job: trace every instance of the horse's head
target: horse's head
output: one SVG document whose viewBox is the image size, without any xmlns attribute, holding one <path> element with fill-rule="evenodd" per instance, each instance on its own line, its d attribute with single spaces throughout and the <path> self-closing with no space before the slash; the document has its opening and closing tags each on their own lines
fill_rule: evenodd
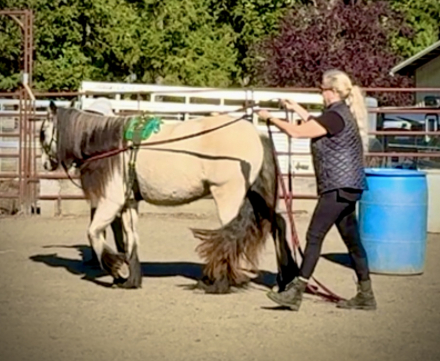
<svg viewBox="0 0 440 361">
<path fill-rule="evenodd" d="M 57 169 L 59 165 L 57 154 L 57 142 L 56 119 L 57 109 L 55 104 L 52 100 L 48 108 L 48 113 L 46 118 L 43 122 L 41 126 L 40 133 L 40 142 L 42 151 L 41 155 L 41 159 L 44 169 L 49 171 L 53 171 Z"/>
</svg>

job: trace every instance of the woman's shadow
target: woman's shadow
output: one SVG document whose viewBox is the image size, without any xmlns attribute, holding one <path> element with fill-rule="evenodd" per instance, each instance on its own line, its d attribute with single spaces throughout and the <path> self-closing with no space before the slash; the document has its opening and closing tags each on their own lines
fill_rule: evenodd
<svg viewBox="0 0 440 361">
<path fill-rule="evenodd" d="M 61 245 L 59 246 L 46 246 L 43 248 L 72 248 L 78 250 L 82 259 L 67 258 L 59 256 L 57 253 L 36 255 L 29 257 L 32 261 L 45 264 L 50 267 L 63 268 L 73 275 L 82 276 L 83 280 L 89 281 L 104 287 L 112 287 L 113 283 L 105 282 L 98 279 L 109 275 L 102 270 L 98 264 L 90 261 L 92 258 L 92 254 L 90 246 L 84 245 L 79 245 L 67 246 Z M 204 264 L 191 262 L 141 262 L 141 268 L 143 277 L 174 277 L 179 276 L 196 281 L 202 280 Z M 276 284 L 276 274 L 268 271 L 261 270 L 256 278 L 252 278 L 252 282 L 266 287 L 271 288 Z"/>
</svg>

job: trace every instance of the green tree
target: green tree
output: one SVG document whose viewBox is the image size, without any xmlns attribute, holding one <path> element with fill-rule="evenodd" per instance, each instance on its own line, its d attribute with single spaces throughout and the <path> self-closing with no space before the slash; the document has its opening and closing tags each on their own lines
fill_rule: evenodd
<svg viewBox="0 0 440 361">
<path fill-rule="evenodd" d="M 113 0 L 1 0 L 0 4 L 1 8 L 33 9 L 34 13 L 34 88 L 48 90 L 76 90 L 83 79 L 106 80 L 119 80 L 127 76 L 131 68 L 139 57 L 139 50 L 138 41 L 133 39 L 137 31 L 136 25 L 137 15 L 132 7 L 123 1 Z M 4 89 L 12 89 L 18 86 L 19 69 L 22 46 L 19 31 L 11 33 L 12 25 L 10 19 L 1 19 L 0 26 L 0 38 L 3 50 L 0 60 L 0 67 L 3 71 L 0 86 Z"/>
<path fill-rule="evenodd" d="M 131 1 L 115 0 L 0 0 L 0 7 L 5 8 L 32 8 L 35 13 L 34 33 L 35 43 L 34 88 L 54 91 L 77 89 L 82 80 L 136 81 L 209 86 L 228 86 L 236 71 L 237 57 L 233 44 L 235 38 L 233 30 L 227 25 L 218 24 L 209 10 L 208 1 L 176 0 L 157 1 L 153 0 Z M 0 38 L 3 52 L 0 61 L 1 76 L 0 85 L 3 89 L 12 89 L 17 87 L 19 78 L 19 64 L 18 59 L 21 50 L 19 28 L 9 20 L 2 19 L 0 23 Z"/>
<path fill-rule="evenodd" d="M 8 16 L 0 16 L 0 89 L 8 91 L 16 89 L 21 79 L 20 73 L 21 65 L 23 60 L 22 47 L 22 36 L 20 26 Z M 7 9 L 8 5 L 12 5 L 12 1 L 6 1 L 0 0 L 0 9 Z M 10 2 L 11 4 L 5 4 Z"/>
<path fill-rule="evenodd" d="M 55 90 L 70 90 L 77 89 L 82 80 L 107 80 L 120 81 L 125 79 L 130 73 L 140 54 L 137 36 L 139 22 L 138 17 L 133 8 L 123 1 L 115 0 L 57 0 L 50 2 L 46 0 L 36 0 L 35 9 L 36 56 L 35 67 L 35 86 L 40 89 Z"/>
<path fill-rule="evenodd" d="M 232 75 L 236 72 L 237 51 L 232 44 L 235 38 L 233 30 L 227 25 L 217 23 L 209 10 L 209 2 L 202 0 L 146 0 L 136 2 L 143 30 L 139 32 L 141 55 L 135 67 L 135 72 L 141 82 L 154 82 L 166 84 L 180 84 L 198 86 L 217 86 L 224 87 L 231 84 Z"/>
<path fill-rule="evenodd" d="M 412 37 L 402 36 L 397 35 L 393 38 L 392 43 L 397 52 L 404 57 L 409 57 L 438 41 L 440 37 L 440 1 L 436 0 L 390 0 L 393 8 L 400 11 L 403 11 L 406 15 L 407 22 L 410 26 L 414 33 Z"/>
<path fill-rule="evenodd" d="M 0 9 L 33 9 L 35 15 L 34 30 L 35 58 L 33 79 L 35 88 L 42 90 L 76 90 L 82 80 L 130 81 L 222 87 L 255 84 L 253 73 L 259 61 L 253 48 L 264 36 L 276 34 L 280 29 L 280 21 L 294 5 L 302 13 L 301 21 L 293 25 L 297 27 L 303 22 L 308 22 L 313 15 L 313 6 L 330 5 L 336 0 L 96 0 L 0 0 Z M 440 7 L 438 0 L 387 0 L 397 9 L 404 10 L 416 36 L 412 40 L 398 29 L 393 33 L 391 43 L 396 53 L 402 57 L 411 55 L 436 41 L 439 35 Z M 22 57 L 22 39 L 20 27 L 3 15 L 0 19 L 0 90 L 12 90 L 19 86 Z M 362 0 L 343 0 L 346 6 Z"/>
<path fill-rule="evenodd" d="M 236 85 L 248 84 L 253 82 L 253 71 L 256 61 L 256 57 L 252 50 L 253 46 L 263 37 L 276 32 L 279 28 L 279 22 L 289 9 L 295 4 L 304 4 L 312 2 L 307 0 L 210 0 L 210 8 L 218 23 L 228 25 L 234 30 L 235 38 L 233 44 L 238 53 L 236 71 L 234 75 Z"/>
</svg>

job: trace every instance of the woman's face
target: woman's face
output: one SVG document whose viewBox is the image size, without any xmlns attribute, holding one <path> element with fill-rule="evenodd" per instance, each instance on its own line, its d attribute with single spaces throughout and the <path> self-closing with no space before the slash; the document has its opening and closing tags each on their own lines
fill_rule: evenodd
<svg viewBox="0 0 440 361">
<path fill-rule="evenodd" d="M 326 79 L 323 79 L 320 86 L 322 97 L 323 95 L 324 104 L 327 105 L 329 104 L 331 93 L 333 93 L 333 89 L 327 84 L 329 83 L 324 80 Z"/>
<path fill-rule="evenodd" d="M 323 98 L 324 104 L 327 106 L 332 103 L 336 101 L 340 100 L 340 98 L 338 94 L 334 89 L 334 88 L 330 86 L 328 81 L 324 78 L 321 83 L 320 87 Z"/>
</svg>

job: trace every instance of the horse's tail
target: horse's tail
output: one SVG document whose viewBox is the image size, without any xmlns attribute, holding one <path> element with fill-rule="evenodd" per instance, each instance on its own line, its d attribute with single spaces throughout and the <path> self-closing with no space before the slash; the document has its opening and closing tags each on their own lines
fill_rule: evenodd
<svg viewBox="0 0 440 361">
<path fill-rule="evenodd" d="M 236 217 L 230 222 L 217 230 L 192 230 L 195 237 L 203 241 L 197 248 L 201 257 L 206 259 L 207 263 L 204 270 L 204 278 L 200 284 L 208 293 L 228 293 L 231 286 L 239 287 L 248 284 L 249 278 L 242 272 L 240 262 L 246 260 L 256 271 L 258 266 L 258 257 L 264 245 L 268 235 L 273 229 L 273 223 L 276 217 L 277 195 L 277 172 L 274 151 L 271 140 L 266 136 L 260 135 L 264 151 L 264 157 L 262 166 L 258 176 L 248 191 Z"/>
</svg>

